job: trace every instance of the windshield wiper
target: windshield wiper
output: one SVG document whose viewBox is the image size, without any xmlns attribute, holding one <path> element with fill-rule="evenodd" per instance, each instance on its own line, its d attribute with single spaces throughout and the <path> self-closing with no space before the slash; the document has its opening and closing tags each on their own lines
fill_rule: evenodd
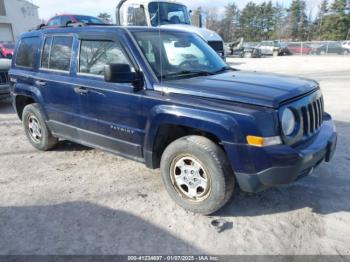
<svg viewBox="0 0 350 262">
<path fill-rule="evenodd" d="M 213 74 L 217 74 L 222 73 L 226 71 L 230 71 L 228 70 L 233 71 L 238 71 L 238 70 L 233 68 L 230 66 L 225 66 L 220 69 L 214 72 Z"/>
<path fill-rule="evenodd" d="M 168 74 L 161 77 L 165 79 L 171 78 L 182 77 L 190 76 L 193 77 L 202 76 L 206 76 L 213 75 L 213 73 L 208 71 L 196 71 L 184 70 L 179 72 Z"/>
</svg>

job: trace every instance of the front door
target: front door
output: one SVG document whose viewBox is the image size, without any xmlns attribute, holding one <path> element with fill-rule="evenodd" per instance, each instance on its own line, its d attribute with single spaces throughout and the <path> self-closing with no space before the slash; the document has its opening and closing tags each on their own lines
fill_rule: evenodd
<svg viewBox="0 0 350 262">
<path fill-rule="evenodd" d="M 141 161 L 142 157 L 142 142 L 144 138 L 144 128 L 145 116 L 140 108 L 141 101 L 143 97 L 143 91 L 135 92 L 133 86 L 130 84 L 106 83 L 104 79 L 104 66 L 108 64 L 129 64 L 134 70 L 135 68 L 116 36 L 106 37 L 106 34 L 99 36 L 95 34 L 92 38 L 81 36 L 79 38 L 79 51 L 78 64 L 76 70 L 77 77 L 74 80 L 75 90 L 80 94 L 81 100 L 81 117 L 82 115 L 81 129 L 78 130 L 80 139 L 90 145 L 128 157 Z"/>
</svg>

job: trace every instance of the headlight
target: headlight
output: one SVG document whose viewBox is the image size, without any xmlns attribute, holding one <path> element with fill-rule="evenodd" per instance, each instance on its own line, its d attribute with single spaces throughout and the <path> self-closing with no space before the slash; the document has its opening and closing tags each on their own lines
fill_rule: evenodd
<svg viewBox="0 0 350 262">
<path fill-rule="evenodd" d="M 296 120 L 293 111 L 287 108 L 283 111 L 281 119 L 282 129 L 284 135 L 289 136 L 294 132 L 296 125 Z"/>
</svg>

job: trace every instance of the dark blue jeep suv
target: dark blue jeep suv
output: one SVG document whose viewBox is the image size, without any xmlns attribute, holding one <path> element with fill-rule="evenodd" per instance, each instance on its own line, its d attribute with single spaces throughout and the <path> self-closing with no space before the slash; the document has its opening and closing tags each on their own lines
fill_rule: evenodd
<svg viewBox="0 0 350 262">
<path fill-rule="evenodd" d="M 243 191 L 256 192 L 272 186 L 287 184 L 311 172 L 323 161 L 329 162 L 335 150 L 337 135 L 330 115 L 325 112 L 323 98 L 318 83 L 306 79 L 252 72 L 243 72 L 231 69 L 199 36 L 176 30 L 138 27 L 86 26 L 78 28 L 45 29 L 23 34 L 17 44 L 10 74 L 13 105 L 23 123 L 25 132 L 31 144 L 39 150 L 48 150 L 54 147 L 60 139 L 66 139 L 144 163 L 150 168 L 160 168 L 164 184 L 171 197 L 184 209 L 204 214 L 213 213 L 225 204 L 232 194 L 236 183 Z"/>
</svg>

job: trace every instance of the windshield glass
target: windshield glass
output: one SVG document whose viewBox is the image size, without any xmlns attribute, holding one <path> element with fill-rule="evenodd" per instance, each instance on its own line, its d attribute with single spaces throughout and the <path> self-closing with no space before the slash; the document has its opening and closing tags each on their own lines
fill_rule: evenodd
<svg viewBox="0 0 350 262">
<path fill-rule="evenodd" d="M 134 32 L 133 34 L 135 37 L 138 44 L 158 78 L 163 79 L 167 79 L 183 77 L 193 77 L 199 75 L 214 74 L 229 69 L 228 65 L 220 57 L 207 43 L 198 36 L 185 32 L 151 32 Z"/>
<path fill-rule="evenodd" d="M 88 16 L 83 16 L 77 15 L 79 16 L 74 16 L 76 20 L 78 20 L 80 22 L 87 24 L 106 24 L 103 21 L 97 18 Z"/>
<path fill-rule="evenodd" d="M 186 6 L 179 4 L 160 2 L 151 2 L 148 7 L 152 26 L 157 26 L 171 24 L 190 24 L 190 20 Z"/>
</svg>

